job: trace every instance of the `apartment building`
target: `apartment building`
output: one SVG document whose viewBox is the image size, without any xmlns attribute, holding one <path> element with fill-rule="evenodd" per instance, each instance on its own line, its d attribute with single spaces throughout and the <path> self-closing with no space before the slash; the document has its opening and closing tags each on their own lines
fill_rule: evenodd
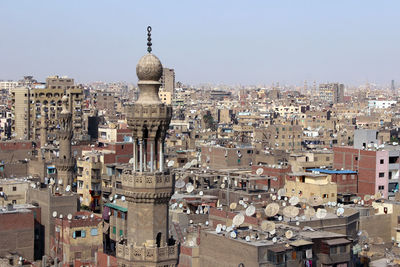
<svg viewBox="0 0 400 267">
<path fill-rule="evenodd" d="M 43 104 L 46 108 L 46 118 L 47 120 L 49 140 L 54 139 L 56 132 L 59 127 L 58 117 L 62 109 L 61 105 L 62 103 L 61 99 L 65 93 L 69 98 L 70 105 L 69 106 L 72 114 L 74 133 L 77 138 L 82 134 L 82 102 L 84 98 L 83 93 L 83 87 L 79 85 L 75 85 L 73 79 L 65 77 L 51 76 L 46 79 L 46 83 L 34 83 L 11 89 L 11 107 L 14 117 L 12 124 L 12 130 L 15 139 L 39 139 L 41 123 L 41 108 Z"/>
<path fill-rule="evenodd" d="M 332 104 L 341 103 L 343 102 L 344 94 L 344 84 L 334 83 L 328 83 L 326 84 L 320 84 L 319 87 L 319 97 L 321 101 Z"/>
</svg>

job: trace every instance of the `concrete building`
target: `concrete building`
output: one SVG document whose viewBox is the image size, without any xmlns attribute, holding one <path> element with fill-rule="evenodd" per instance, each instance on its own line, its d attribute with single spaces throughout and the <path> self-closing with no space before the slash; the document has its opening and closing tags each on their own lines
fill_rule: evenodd
<svg viewBox="0 0 400 267">
<path fill-rule="evenodd" d="M 330 83 L 326 84 L 320 84 L 319 87 L 319 96 L 320 100 L 329 103 L 334 104 L 343 102 L 344 92 L 344 86 L 343 84 L 335 83 Z"/>
<path fill-rule="evenodd" d="M 161 84 L 160 88 L 162 88 L 161 92 L 162 91 L 165 92 L 169 92 L 172 98 L 173 98 L 175 89 L 175 74 L 174 69 L 164 68 L 163 67 L 161 79 L 160 80 Z"/>
<path fill-rule="evenodd" d="M 0 241 L 0 258 L 11 252 L 17 253 L 24 258 L 31 261 L 36 260 L 35 255 L 35 249 L 40 249 L 35 247 L 35 222 L 36 216 L 40 216 L 40 208 L 28 204 L 14 205 L 11 204 L 0 209 Z"/>
<path fill-rule="evenodd" d="M 82 198 L 81 205 L 87 206 L 90 210 L 95 211 L 100 211 L 101 207 L 101 176 L 103 165 L 100 158 L 100 154 L 95 152 L 85 153 L 84 157 L 77 161 L 77 192 Z"/>
<path fill-rule="evenodd" d="M 83 86 L 74 85 L 74 80 L 70 78 L 51 76 L 46 79 L 46 84 L 36 83 L 32 83 L 11 89 L 11 107 L 14 117 L 12 128 L 16 139 L 33 139 L 38 140 L 40 132 L 40 117 L 42 105 L 46 107 L 48 129 L 51 139 L 55 139 L 55 133 L 59 126 L 58 121 L 60 113 L 62 109 L 61 105 L 62 103 L 61 98 L 65 93 L 68 97 L 70 111 L 72 114 L 73 128 L 77 138 L 82 134 L 82 116 Z"/>
<path fill-rule="evenodd" d="M 333 202 L 337 202 L 337 187 L 336 183 L 331 182 L 331 176 L 328 174 L 323 174 L 317 171 L 313 172 L 293 173 L 288 174 L 284 187 L 287 195 L 291 197 L 296 196 L 300 198 L 304 198 L 309 199 L 312 197 L 320 197 L 323 201 L 323 203 Z"/>
<path fill-rule="evenodd" d="M 30 185 L 30 182 L 26 180 L 22 179 L 15 178 L 13 179 L 0 179 L 0 194 L 4 194 L 7 196 L 0 199 L 0 203 L 3 206 L 10 204 L 25 204 L 27 199 L 27 192 Z"/>
<path fill-rule="evenodd" d="M 102 238 L 103 240 L 102 232 L 103 234 L 102 219 L 96 215 L 88 212 L 78 212 L 68 215 L 64 215 L 63 218 L 56 218 L 54 223 L 55 227 L 55 233 L 52 242 L 55 247 L 55 251 L 54 255 L 62 264 L 62 266 L 87 266 L 96 262 L 96 254 L 103 251 Z M 70 215 L 70 219 L 67 217 Z"/>
<path fill-rule="evenodd" d="M 106 111 L 108 115 L 109 114 L 115 114 L 116 110 L 115 105 L 116 107 L 115 94 L 114 92 L 102 92 L 98 91 L 100 92 L 96 92 L 93 97 L 94 97 L 95 101 L 94 105 L 98 111 L 99 110 Z"/>
</svg>

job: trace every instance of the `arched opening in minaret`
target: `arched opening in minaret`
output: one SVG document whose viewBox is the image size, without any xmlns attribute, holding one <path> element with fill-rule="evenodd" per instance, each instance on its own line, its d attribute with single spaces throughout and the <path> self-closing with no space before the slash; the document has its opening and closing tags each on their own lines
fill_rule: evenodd
<svg viewBox="0 0 400 267">
<path fill-rule="evenodd" d="M 156 237 L 156 241 L 157 247 L 160 247 L 161 243 L 161 240 L 162 234 L 163 233 L 159 232 Z"/>
</svg>

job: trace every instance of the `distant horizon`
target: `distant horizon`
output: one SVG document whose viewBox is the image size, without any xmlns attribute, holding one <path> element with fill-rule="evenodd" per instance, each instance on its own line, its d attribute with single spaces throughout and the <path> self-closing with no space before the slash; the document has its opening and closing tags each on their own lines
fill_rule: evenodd
<svg viewBox="0 0 400 267">
<path fill-rule="evenodd" d="M 358 86 L 368 82 L 386 86 L 390 85 L 391 80 L 400 81 L 400 71 L 396 63 L 400 61 L 400 37 L 397 33 L 400 23 L 396 15 L 400 7 L 400 2 L 394 0 L 382 1 L 364 0 L 325 2 L 316 0 L 304 1 L 254 1 L 250 4 L 239 1 L 204 1 L 200 3 L 155 0 L 151 5 L 145 2 L 95 0 L 59 2 L 47 0 L 36 1 L 23 0 L 1 2 L 0 30 L 3 37 L 0 46 L 0 80 L 18 80 L 28 73 L 43 82 L 46 77 L 56 74 L 73 78 L 80 84 L 98 81 L 136 83 L 136 63 L 146 52 L 146 26 L 152 25 L 153 53 L 158 56 L 165 67 L 175 69 L 177 81 L 187 84 L 263 85 L 271 86 L 272 82 L 300 87 L 306 80 L 311 87 L 313 81 L 342 83 L 348 86 Z"/>
</svg>

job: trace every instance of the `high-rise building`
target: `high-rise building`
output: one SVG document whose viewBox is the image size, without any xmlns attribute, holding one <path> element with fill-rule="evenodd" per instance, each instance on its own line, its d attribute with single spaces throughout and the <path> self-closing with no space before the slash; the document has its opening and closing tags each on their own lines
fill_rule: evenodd
<svg viewBox="0 0 400 267">
<path fill-rule="evenodd" d="M 174 69 L 164 68 L 163 68 L 162 72 L 162 76 L 160 81 L 161 83 L 161 89 L 166 92 L 170 92 L 173 96 L 175 88 L 175 74 Z"/>
<path fill-rule="evenodd" d="M 395 92 L 395 82 L 393 79 L 391 82 L 391 91 L 394 92 Z"/>
<path fill-rule="evenodd" d="M 341 103 L 343 102 L 344 94 L 344 86 L 343 84 L 335 83 L 328 83 L 326 84 L 320 84 L 319 87 L 319 94 L 320 100 L 327 102 L 332 104 Z"/>
<path fill-rule="evenodd" d="M 128 214 L 127 223 L 127 232 L 122 241 L 117 244 L 116 254 L 118 261 L 118 266 L 176 266 L 178 259 L 178 247 L 174 240 L 169 237 L 169 201 L 174 192 L 174 178 L 164 166 L 164 146 L 166 134 L 172 115 L 172 107 L 161 102 L 158 95 L 163 68 L 160 61 L 151 51 L 151 42 L 149 41 L 149 53 L 142 57 L 137 65 L 136 70 L 139 81 L 138 85 L 140 90 L 139 99 L 131 106 L 127 116 L 128 124 L 132 130 L 133 140 L 133 166 L 122 173 L 122 189 L 117 189 L 117 194 L 125 196 Z M 149 39 L 151 28 L 148 27 Z"/>
<path fill-rule="evenodd" d="M 22 85 L 11 90 L 12 101 L 11 106 L 14 117 L 11 131 L 15 134 L 14 138 L 21 139 L 39 139 L 41 125 L 40 121 L 41 107 L 44 106 L 46 110 L 49 139 L 53 140 L 59 127 L 59 115 L 62 109 L 61 104 L 61 99 L 64 94 L 68 95 L 70 112 L 72 113 L 73 127 L 76 137 L 82 134 L 82 115 L 83 87 L 74 85 L 74 79 L 63 77 L 54 76 L 46 78 L 46 84 L 40 83 L 32 80 L 32 82 L 26 81 Z"/>
</svg>

